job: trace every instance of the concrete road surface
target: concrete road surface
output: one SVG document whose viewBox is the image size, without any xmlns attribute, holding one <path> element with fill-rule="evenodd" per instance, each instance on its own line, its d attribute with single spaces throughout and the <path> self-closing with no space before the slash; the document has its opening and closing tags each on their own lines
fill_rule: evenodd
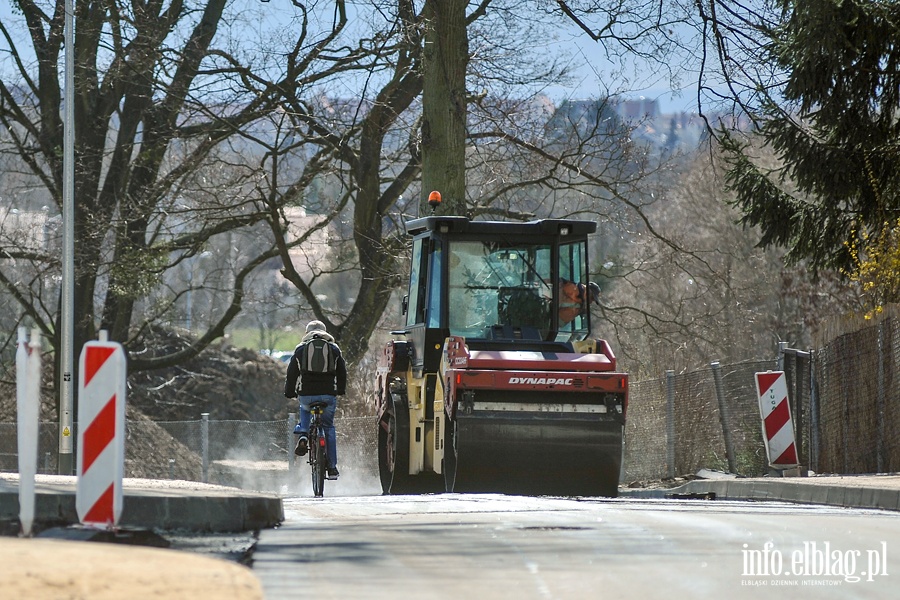
<svg viewBox="0 0 900 600">
<path fill-rule="evenodd" d="M 637 598 L 898 598 L 900 587 L 900 513 L 792 504 L 697 500 L 587 500 L 486 495 L 441 495 L 430 496 L 285 498 L 285 523 L 277 529 L 262 531 L 254 556 L 253 572 L 261 579 L 267 600 L 305 597 L 351 599 L 532 599 Z"/>
</svg>

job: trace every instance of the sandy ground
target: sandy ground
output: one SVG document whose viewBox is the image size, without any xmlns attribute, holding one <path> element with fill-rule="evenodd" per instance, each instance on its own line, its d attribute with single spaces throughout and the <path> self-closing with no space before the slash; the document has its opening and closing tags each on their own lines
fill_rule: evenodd
<svg viewBox="0 0 900 600">
<path fill-rule="evenodd" d="M 262 585 L 249 568 L 231 562 L 173 550 L 110 544 L 19 538 L 0 538 L 0 588 L 3 598 L 37 600 L 112 600 L 152 598 L 162 600 L 208 598 L 218 600 L 263 600 Z"/>
</svg>

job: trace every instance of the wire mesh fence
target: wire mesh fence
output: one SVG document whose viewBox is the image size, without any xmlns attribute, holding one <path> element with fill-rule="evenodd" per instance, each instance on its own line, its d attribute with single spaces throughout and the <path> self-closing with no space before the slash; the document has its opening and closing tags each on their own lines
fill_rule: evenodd
<svg viewBox="0 0 900 600">
<path fill-rule="evenodd" d="M 623 481 L 653 480 L 694 472 L 701 468 L 728 470 L 733 463 L 738 473 L 745 475 L 761 474 L 765 468 L 765 457 L 753 378 L 754 371 L 773 369 L 775 361 L 724 366 L 720 369 L 724 402 L 718 401 L 712 369 L 632 383 L 625 434 Z M 209 420 L 204 417 L 193 421 L 157 421 L 152 424 L 197 457 L 185 473 L 183 456 L 166 455 L 173 445 L 157 438 L 155 451 L 130 459 L 132 471 L 218 483 L 272 487 L 261 484 L 258 478 L 236 476 L 240 472 L 286 470 L 295 462 L 293 453 L 295 414 L 285 419 L 267 421 Z M 374 416 L 340 417 L 335 418 L 340 463 L 361 471 L 368 477 L 377 477 L 377 432 Z M 55 473 L 58 424 L 41 422 L 39 439 L 41 462 L 38 472 Z M 15 424 L 0 422 L 0 469 L 10 471 L 17 470 Z M 138 428 L 147 428 L 147 424 L 129 420 L 126 424 L 129 440 Z M 729 433 L 733 459 L 728 461 L 725 431 Z M 142 468 L 141 461 L 157 463 Z"/>
<path fill-rule="evenodd" d="M 730 471 L 743 475 L 759 475 L 765 472 L 765 452 L 753 373 L 774 369 L 775 360 L 749 362 L 723 366 L 715 363 L 708 369 L 677 375 L 669 371 L 663 378 L 638 382 L 631 385 L 626 427 L 623 480 L 627 482 L 663 479 L 695 472 L 701 468 Z M 721 381 L 716 385 L 716 369 Z"/>
<path fill-rule="evenodd" d="M 56 474 L 58 469 L 57 461 L 59 445 L 59 428 L 57 423 L 47 422 L 42 422 L 39 427 L 38 438 L 38 473 L 49 474 Z M 17 423 L 0 423 L 0 471 L 11 472 L 18 472 Z"/>
<path fill-rule="evenodd" d="M 821 472 L 848 473 L 879 473 L 900 471 L 900 335 L 900 319 L 891 313 L 877 323 L 836 337 L 816 352 L 814 359 L 814 399 L 810 411 L 812 453 L 810 457 L 811 468 Z"/>
</svg>

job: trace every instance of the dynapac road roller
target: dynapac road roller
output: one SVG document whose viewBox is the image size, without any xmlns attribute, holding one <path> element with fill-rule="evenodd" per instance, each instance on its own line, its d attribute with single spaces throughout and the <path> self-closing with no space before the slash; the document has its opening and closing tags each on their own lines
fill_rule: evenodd
<svg viewBox="0 0 900 600">
<path fill-rule="evenodd" d="M 615 355 L 606 341 L 590 338 L 591 325 L 587 294 L 574 312 L 565 286 L 588 284 L 588 235 L 597 230 L 595 222 L 555 219 L 521 222 L 474 221 L 458 216 L 430 216 L 406 222 L 407 233 L 413 237 L 409 291 L 402 301 L 403 326 L 383 349 L 377 369 L 376 398 L 380 479 L 385 494 L 439 492 L 492 492 L 531 495 L 585 495 L 616 496 L 621 466 L 628 391 L 628 374 L 617 372 Z"/>
</svg>

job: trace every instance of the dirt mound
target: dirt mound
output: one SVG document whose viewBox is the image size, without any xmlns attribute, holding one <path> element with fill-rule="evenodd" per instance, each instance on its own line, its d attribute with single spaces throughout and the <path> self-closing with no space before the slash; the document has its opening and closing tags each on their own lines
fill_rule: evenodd
<svg viewBox="0 0 900 600">
<path fill-rule="evenodd" d="M 286 365 L 249 349 L 221 348 L 209 349 L 194 359 L 181 365 L 161 370 L 141 372 L 129 376 L 129 402 L 155 421 L 199 420 L 202 413 L 209 413 L 209 418 L 215 420 L 241 420 L 262 421 L 286 418 L 291 409 L 296 410 L 294 402 L 283 397 L 283 387 Z"/>
<path fill-rule="evenodd" d="M 132 405 L 126 405 L 127 421 L 125 447 L 126 453 L 124 469 L 125 477 L 157 479 L 176 479 L 197 481 L 201 479 L 202 461 L 199 455 L 173 437 L 165 430 Z"/>
</svg>

